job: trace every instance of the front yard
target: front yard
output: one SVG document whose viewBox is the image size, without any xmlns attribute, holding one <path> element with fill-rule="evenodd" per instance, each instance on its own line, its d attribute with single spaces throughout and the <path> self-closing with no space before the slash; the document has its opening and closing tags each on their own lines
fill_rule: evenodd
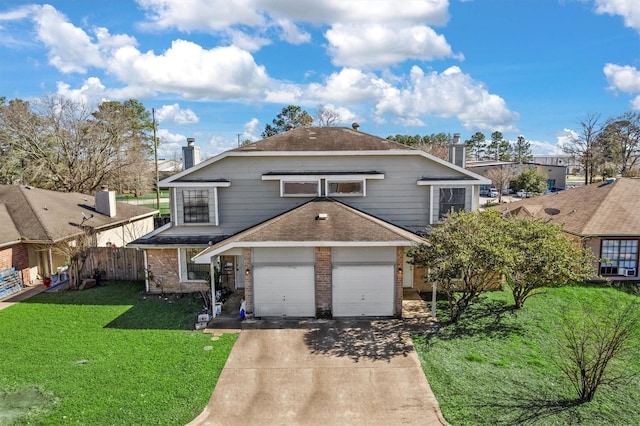
<svg viewBox="0 0 640 426">
<path fill-rule="evenodd" d="M 84 291 L 52 293 L 43 293 L 0 312 L 0 424 L 15 422 L 19 424 L 159 424 L 185 424 L 197 416 L 206 405 L 237 336 L 225 334 L 217 340 L 193 328 L 201 303 L 197 297 L 185 296 L 176 300 L 142 295 L 143 284 L 120 282 Z"/>
<path fill-rule="evenodd" d="M 622 366 L 629 374 L 629 381 L 614 389 L 601 387 L 592 402 L 579 405 L 575 404 L 576 394 L 554 360 L 558 354 L 563 312 L 582 304 L 596 317 L 609 314 L 611 308 L 619 308 L 638 297 L 611 288 L 601 287 L 565 287 L 551 289 L 528 300 L 521 310 L 513 312 L 507 307 L 513 303 L 510 292 L 494 292 L 484 295 L 481 302 L 464 315 L 457 326 L 444 326 L 439 334 L 414 336 L 414 342 L 427 378 L 440 404 L 444 416 L 452 425 L 512 425 L 516 424 L 545 425 L 626 425 L 637 424 L 640 415 L 640 336 L 634 336 L 635 348 L 631 363 Z M 446 306 L 438 303 L 439 313 L 443 321 Z"/>
</svg>

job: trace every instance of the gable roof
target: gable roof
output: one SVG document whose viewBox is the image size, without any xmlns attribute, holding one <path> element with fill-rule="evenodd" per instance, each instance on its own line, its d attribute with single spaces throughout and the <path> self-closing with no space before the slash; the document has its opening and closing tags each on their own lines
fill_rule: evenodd
<svg viewBox="0 0 640 426">
<path fill-rule="evenodd" d="M 555 193 L 531 198 L 508 204 L 492 207 L 503 212 L 511 214 L 545 218 L 551 222 L 562 226 L 565 231 L 572 234 L 582 236 L 640 236 L 640 179 L 626 178 L 619 178 L 610 183 L 598 183 L 570 189 Z"/>
<path fill-rule="evenodd" d="M 80 224 L 90 227 L 96 230 L 111 228 L 120 224 L 154 215 L 157 210 L 135 205 L 117 202 L 116 216 L 110 217 L 96 212 L 94 197 L 77 193 L 64 193 L 19 185 L 0 185 L 0 219 L 3 223 L 0 227 L 0 245 L 16 240 L 16 234 L 19 240 L 25 242 L 37 242 L 52 243 L 81 234 Z M 89 219 L 83 221 L 84 216 Z"/>
<path fill-rule="evenodd" d="M 232 150 L 237 152 L 276 151 L 367 151 L 390 150 L 414 150 L 411 147 L 386 139 L 344 127 L 298 127 L 283 133 L 275 135 L 253 143 L 241 146 Z"/>
<path fill-rule="evenodd" d="M 293 209 L 217 243 L 197 255 L 199 262 L 208 262 L 210 258 L 232 248 L 240 247 L 327 246 L 343 245 L 348 246 L 406 246 L 426 241 L 418 235 L 330 198 L 317 198 Z"/>
<path fill-rule="evenodd" d="M 281 156 L 324 155 L 342 156 L 351 155 L 397 155 L 420 156 L 447 167 L 464 176 L 480 184 L 491 183 L 488 179 L 464 168 L 415 148 L 376 136 L 344 127 L 298 127 L 283 133 L 227 151 L 206 160 L 184 171 L 159 182 L 159 187 L 170 187 L 173 182 L 188 182 L 188 175 L 230 156 L 259 156 L 266 155 Z"/>
</svg>

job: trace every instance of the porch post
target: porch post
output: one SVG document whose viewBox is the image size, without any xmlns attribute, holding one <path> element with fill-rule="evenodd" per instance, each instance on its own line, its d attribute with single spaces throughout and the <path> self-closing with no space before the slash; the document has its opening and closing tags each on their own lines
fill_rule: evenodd
<svg viewBox="0 0 640 426">
<path fill-rule="evenodd" d="M 432 281 L 432 295 L 431 314 L 432 318 L 436 318 L 436 299 L 437 289 L 437 285 L 436 281 Z"/>
</svg>

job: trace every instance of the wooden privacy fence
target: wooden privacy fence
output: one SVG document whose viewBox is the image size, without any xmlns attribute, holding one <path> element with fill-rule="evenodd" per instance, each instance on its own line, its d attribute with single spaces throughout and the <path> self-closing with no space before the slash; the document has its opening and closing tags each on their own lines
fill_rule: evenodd
<svg viewBox="0 0 640 426">
<path fill-rule="evenodd" d="M 84 263 L 81 275 L 83 277 L 92 277 L 96 270 L 106 272 L 106 275 L 101 278 L 111 280 L 143 280 L 145 275 L 144 264 L 144 256 L 143 251 L 132 248 L 127 248 L 123 247 L 117 248 L 97 247 L 90 249 L 89 255 Z"/>
</svg>

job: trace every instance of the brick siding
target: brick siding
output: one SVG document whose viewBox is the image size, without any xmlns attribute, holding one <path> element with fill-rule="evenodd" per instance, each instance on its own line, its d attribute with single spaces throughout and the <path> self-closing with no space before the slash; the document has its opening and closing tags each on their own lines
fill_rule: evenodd
<svg viewBox="0 0 640 426">
<path fill-rule="evenodd" d="M 244 286 L 245 302 L 246 316 L 253 316 L 254 309 L 253 302 L 253 277 L 252 256 L 250 248 L 243 248 L 243 258 L 245 269 L 250 271 L 250 273 L 244 275 Z"/>
<path fill-rule="evenodd" d="M 179 275 L 179 258 L 177 249 L 147 249 L 147 267 L 155 279 L 149 281 L 149 293 L 189 293 L 199 291 L 206 291 L 211 290 L 206 282 L 200 283 L 181 283 Z"/>
<path fill-rule="evenodd" d="M 332 264 L 331 247 L 316 247 L 315 252 L 315 289 L 316 311 L 316 316 L 322 318 L 331 316 L 332 308 Z"/>
<path fill-rule="evenodd" d="M 402 315 L 403 287 L 403 274 L 398 271 L 403 267 L 404 261 L 404 247 L 396 247 L 396 264 L 394 272 L 395 278 L 395 295 L 394 312 L 396 317 L 401 317 Z"/>
<path fill-rule="evenodd" d="M 0 270 L 15 268 L 20 273 L 23 283 L 28 284 L 37 277 L 30 277 L 28 249 L 25 244 L 14 244 L 14 245 L 0 249 Z"/>
</svg>

